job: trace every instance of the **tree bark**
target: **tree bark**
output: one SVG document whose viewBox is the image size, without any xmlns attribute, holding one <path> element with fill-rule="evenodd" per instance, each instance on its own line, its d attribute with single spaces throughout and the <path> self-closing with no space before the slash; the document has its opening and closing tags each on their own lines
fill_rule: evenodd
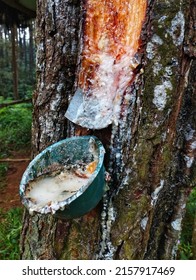
<svg viewBox="0 0 196 280">
<path fill-rule="evenodd" d="M 34 83 L 35 79 L 34 75 L 33 72 L 34 74 L 35 64 L 35 54 L 34 56 L 35 51 L 34 48 L 35 50 L 34 35 L 34 23 L 35 22 L 31 21 L 29 27 L 29 56 L 28 54 L 29 60 L 28 71 L 30 80 L 32 84 Z"/>
<path fill-rule="evenodd" d="M 118 124 L 112 124 L 108 128 L 100 130 L 86 130 L 67 121 L 64 116 L 70 97 L 73 93 L 81 28 L 81 20 L 83 13 L 80 1 L 58 1 L 58 7 L 55 1 L 38 1 L 37 8 L 37 89 L 34 96 L 33 143 L 33 157 L 49 145 L 64 138 L 75 135 L 90 134 L 96 135 L 103 143 L 106 149 L 105 166 L 111 177 L 108 188 L 101 203 L 91 212 L 80 218 L 68 221 L 56 219 L 52 216 L 37 214 L 31 216 L 25 211 L 21 241 L 21 259 L 174 259 L 181 228 L 181 223 L 187 198 L 192 187 L 195 172 L 194 153 L 195 122 L 194 111 L 194 89 L 196 65 L 194 58 L 194 47 L 193 20 L 195 19 L 194 4 L 192 0 L 172 1 L 161 0 L 155 1 L 148 1 L 146 20 L 141 34 L 142 46 L 140 50 L 141 63 L 134 81 L 129 87 L 124 96 L 122 103 L 122 113 Z"/>
<path fill-rule="evenodd" d="M 16 25 L 13 25 L 12 29 L 11 27 L 11 31 L 12 49 L 12 62 L 13 80 L 13 96 L 15 100 L 17 100 L 19 99 L 18 88 L 18 73 L 17 60 L 18 56 L 17 49 L 17 29 Z"/>
<path fill-rule="evenodd" d="M 75 77 L 75 72 L 77 59 L 78 47 L 79 30 L 78 30 L 80 18 L 80 5 L 79 1 L 59 1 L 58 5 L 53 1 L 37 1 L 37 18 L 36 22 L 37 30 L 36 42 L 37 46 L 37 89 L 34 94 L 33 100 L 34 106 L 32 135 L 33 135 L 32 143 L 33 145 L 32 151 L 33 157 L 49 145 L 69 136 L 74 133 L 72 125 L 68 125 L 64 115 L 68 102 L 68 100 L 71 95 Z M 21 250 L 23 259 L 54 259 L 57 257 L 55 240 L 57 223 L 55 218 L 46 216 L 38 215 L 31 216 L 25 211 L 23 228 L 21 240 Z"/>
</svg>

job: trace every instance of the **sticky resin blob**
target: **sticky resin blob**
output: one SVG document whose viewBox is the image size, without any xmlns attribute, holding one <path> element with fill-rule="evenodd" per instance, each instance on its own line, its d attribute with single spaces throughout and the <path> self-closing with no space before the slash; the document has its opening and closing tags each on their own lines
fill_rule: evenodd
<svg viewBox="0 0 196 280">
<path fill-rule="evenodd" d="M 134 70 L 138 65 L 136 55 L 140 45 L 140 35 L 146 12 L 147 0 L 110 0 L 106 1 L 86 0 L 84 6 L 84 12 L 83 29 L 80 59 L 76 85 L 76 91 L 71 101 L 65 116 L 73 122 L 87 128 L 94 129 L 101 129 L 107 126 L 113 122 L 118 122 L 122 97 L 125 91 L 134 79 Z"/>
<path fill-rule="evenodd" d="M 67 167 L 63 169 L 54 171 L 49 173 L 38 176 L 35 180 L 29 181 L 28 186 L 25 193 L 26 199 L 30 200 L 29 201 L 29 206 L 32 212 L 34 211 L 42 213 L 42 210 L 49 212 L 53 212 L 57 210 L 55 205 L 62 201 L 64 201 L 72 196 L 83 186 L 87 184 L 88 180 L 94 171 L 95 171 L 97 164 L 96 160 L 86 165 L 80 163 L 74 166 Z"/>
</svg>

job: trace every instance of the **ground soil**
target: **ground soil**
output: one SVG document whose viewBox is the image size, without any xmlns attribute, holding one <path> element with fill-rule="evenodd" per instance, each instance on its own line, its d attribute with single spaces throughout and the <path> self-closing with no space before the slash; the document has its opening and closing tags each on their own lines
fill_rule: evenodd
<svg viewBox="0 0 196 280">
<path fill-rule="evenodd" d="M 20 181 L 25 170 L 30 161 L 30 154 L 27 152 L 13 152 L 10 158 L 17 159 L 23 159 L 19 162 L 15 161 L 10 161 L 8 164 L 8 168 L 5 180 L 5 185 L 4 187 L 0 189 L 0 208 L 1 208 L 6 211 L 10 209 L 10 208 L 19 207 L 23 207 L 20 200 L 19 191 L 19 187 Z M 25 159 L 29 158 L 29 160 Z"/>
</svg>

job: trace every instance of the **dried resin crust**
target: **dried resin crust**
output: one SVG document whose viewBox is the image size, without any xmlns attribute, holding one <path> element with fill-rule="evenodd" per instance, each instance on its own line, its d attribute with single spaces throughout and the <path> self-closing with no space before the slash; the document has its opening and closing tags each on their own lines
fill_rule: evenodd
<svg viewBox="0 0 196 280">
<path fill-rule="evenodd" d="M 139 65 L 135 57 L 140 45 L 140 36 L 142 27 L 145 17 L 147 4 L 147 0 L 110 0 L 106 1 L 86 0 L 84 3 L 84 13 L 82 41 L 80 59 L 76 84 L 76 92 L 72 99 L 65 116 L 73 122 L 87 128 L 94 129 L 101 129 L 107 126 L 113 122 L 118 122 L 122 97 L 128 87 L 133 80 L 134 76 L 134 69 Z"/>
</svg>

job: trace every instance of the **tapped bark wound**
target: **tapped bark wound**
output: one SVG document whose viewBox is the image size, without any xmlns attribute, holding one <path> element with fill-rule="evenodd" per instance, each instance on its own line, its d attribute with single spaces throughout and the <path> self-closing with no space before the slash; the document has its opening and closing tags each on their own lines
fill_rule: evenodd
<svg viewBox="0 0 196 280">
<path fill-rule="evenodd" d="M 92 129 L 101 129 L 107 126 L 113 122 L 118 123 L 121 107 L 120 107 L 123 95 L 128 87 L 131 83 L 134 77 L 134 70 L 140 64 L 136 54 L 140 46 L 140 35 L 146 12 L 147 0 L 141 0 L 137 1 L 131 0 L 127 0 L 122 2 L 118 0 L 99 2 L 93 0 L 85 2 L 83 9 L 85 13 L 83 21 L 82 48 L 79 61 L 80 60 L 76 85 L 76 92 L 66 113 L 66 117 L 76 124 Z"/>
</svg>

